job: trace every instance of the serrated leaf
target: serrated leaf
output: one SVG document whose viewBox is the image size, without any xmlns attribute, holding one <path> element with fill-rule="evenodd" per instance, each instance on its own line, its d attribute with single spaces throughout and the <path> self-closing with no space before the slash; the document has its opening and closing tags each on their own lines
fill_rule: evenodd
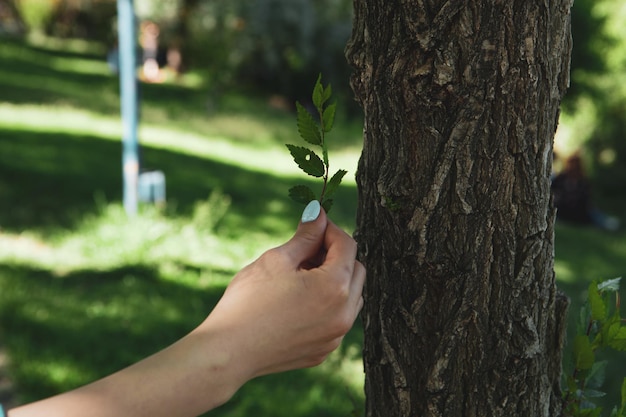
<svg viewBox="0 0 626 417">
<path fill-rule="evenodd" d="M 580 370 L 586 370 L 590 369 L 593 365 L 595 358 L 588 337 L 585 335 L 577 335 L 574 340 L 573 347 L 574 359 L 575 367 Z"/>
<path fill-rule="evenodd" d="M 609 339 L 608 343 L 610 347 L 616 350 L 621 351 L 626 351 L 626 327 L 621 326 L 617 322 L 618 329 L 616 333 Z"/>
<path fill-rule="evenodd" d="M 322 207 L 323 207 L 326 213 L 328 213 L 331 209 L 333 205 L 333 199 L 325 199 L 322 203 Z"/>
<path fill-rule="evenodd" d="M 307 148 L 287 144 L 286 145 L 295 161 L 302 170 L 309 175 L 316 177 L 322 177 L 325 172 L 325 168 L 324 164 L 317 154 L 311 150 Z"/>
<path fill-rule="evenodd" d="M 308 110 L 298 102 L 296 102 L 297 112 L 297 123 L 298 131 L 301 137 L 307 142 L 318 146 L 322 144 L 322 137 L 318 125 Z"/>
<path fill-rule="evenodd" d="M 311 188 L 307 186 L 301 185 L 297 185 L 289 189 L 289 197 L 295 201 L 303 204 L 307 204 L 312 201 L 316 199 L 315 194 Z"/>
<path fill-rule="evenodd" d="M 588 288 L 588 298 L 590 306 L 591 312 L 591 316 L 592 320 L 598 320 L 602 321 L 606 319 L 607 315 L 607 310 L 606 305 L 600 294 L 598 290 L 598 285 L 596 281 L 593 281 Z"/>
<path fill-rule="evenodd" d="M 313 89 L 312 98 L 313 102 L 315 106 L 318 110 L 322 108 L 324 101 L 324 89 L 321 83 L 321 74 L 319 74 L 316 82 Z"/>
<path fill-rule="evenodd" d="M 603 291 L 607 291 L 614 292 L 619 290 L 620 280 L 621 282 L 621 277 L 617 277 L 617 278 L 607 280 L 602 282 L 597 285 L 598 291 L 603 292 Z"/>
<path fill-rule="evenodd" d="M 329 132 L 332 130 L 335 118 L 336 107 L 336 103 L 333 103 L 326 107 L 327 108 L 323 111 L 322 122 L 324 132 Z"/>
<path fill-rule="evenodd" d="M 599 348 L 599 346 L 609 346 L 611 342 L 618 334 L 621 326 L 619 314 L 615 314 L 605 321 L 601 323 L 601 327 L 598 336 L 599 340 L 597 344 Z"/>
<path fill-rule="evenodd" d="M 594 363 L 585 380 L 585 386 L 591 389 L 600 388 L 604 384 L 606 376 L 606 369 L 609 361 L 603 361 Z"/>
<path fill-rule="evenodd" d="M 348 171 L 342 170 L 338 170 L 331 178 L 328 182 L 324 193 L 325 197 L 329 197 L 333 195 L 337 190 L 343 178 L 347 172 Z"/>
<path fill-rule="evenodd" d="M 329 83 L 323 91 L 322 104 L 323 104 L 331 97 L 332 93 L 332 88 L 330 84 Z"/>
</svg>

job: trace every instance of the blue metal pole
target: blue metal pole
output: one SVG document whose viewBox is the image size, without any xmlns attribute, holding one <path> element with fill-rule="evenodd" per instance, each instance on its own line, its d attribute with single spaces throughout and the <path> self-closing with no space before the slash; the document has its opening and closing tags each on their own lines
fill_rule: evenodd
<svg viewBox="0 0 626 417">
<path fill-rule="evenodd" d="M 124 187 L 123 196 L 123 202 L 125 210 L 128 215 L 133 216 L 137 214 L 138 199 L 137 195 L 139 167 L 137 130 L 138 124 L 138 85 L 136 75 L 136 37 L 135 18 L 133 0 L 117 0 L 118 22 L 118 38 L 119 56 L 121 108 L 123 128 L 123 154 L 122 158 Z"/>
</svg>

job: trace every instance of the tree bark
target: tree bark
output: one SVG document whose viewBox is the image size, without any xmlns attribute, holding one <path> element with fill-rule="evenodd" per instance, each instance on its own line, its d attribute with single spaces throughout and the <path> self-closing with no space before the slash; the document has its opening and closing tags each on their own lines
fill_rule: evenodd
<svg viewBox="0 0 626 417">
<path fill-rule="evenodd" d="M 354 70 L 352 88 L 365 113 L 364 146 L 358 169 L 359 203 L 356 234 L 360 255 L 368 270 L 363 315 L 365 330 L 366 416 L 422 417 L 559 416 L 561 407 L 560 374 L 567 299 L 557 292 L 553 270 L 554 216 L 550 195 L 552 142 L 558 120 L 560 100 L 569 82 L 571 0 L 354 0 L 355 21 L 346 54 Z"/>
</svg>

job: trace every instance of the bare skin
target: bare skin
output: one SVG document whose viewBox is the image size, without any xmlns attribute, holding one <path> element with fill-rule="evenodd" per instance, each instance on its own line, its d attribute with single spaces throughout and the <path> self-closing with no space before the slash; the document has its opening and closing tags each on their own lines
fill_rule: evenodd
<svg viewBox="0 0 626 417">
<path fill-rule="evenodd" d="M 365 277 L 365 269 L 356 259 L 356 244 L 353 239 L 331 222 L 322 209 L 315 219 L 300 223 L 294 237 L 284 244 L 267 252 L 236 274 L 216 307 L 198 327 L 169 347 L 131 366 L 90 384 L 56 396 L 9 410 L 8 417 L 125 417 L 196 416 L 223 404 L 247 381 L 262 375 L 318 365 L 340 344 L 343 337 L 351 327 L 363 304 L 361 293 Z"/>
</svg>

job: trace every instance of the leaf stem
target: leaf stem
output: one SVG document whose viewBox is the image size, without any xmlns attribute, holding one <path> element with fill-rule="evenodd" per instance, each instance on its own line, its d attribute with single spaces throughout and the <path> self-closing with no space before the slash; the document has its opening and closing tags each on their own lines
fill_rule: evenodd
<svg viewBox="0 0 626 417">
<path fill-rule="evenodd" d="M 323 110 L 323 105 L 317 108 L 320 120 L 321 134 L 321 143 L 323 156 L 323 160 L 325 168 L 325 172 L 323 178 L 323 185 L 319 201 L 321 205 L 323 202 L 328 180 L 329 172 L 329 167 L 328 152 L 325 141 L 325 133 L 326 131 L 324 123 Z"/>
</svg>

